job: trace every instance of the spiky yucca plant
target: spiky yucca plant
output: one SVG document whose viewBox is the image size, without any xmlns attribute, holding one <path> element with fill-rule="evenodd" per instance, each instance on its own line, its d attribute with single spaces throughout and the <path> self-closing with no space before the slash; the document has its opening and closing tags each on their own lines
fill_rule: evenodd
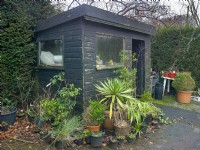
<svg viewBox="0 0 200 150">
<path fill-rule="evenodd" d="M 131 92 L 133 92 L 133 89 L 129 88 L 127 88 L 126 83 L 117 78 L 113 78 L 115 79 L 108 79 L 102 82 L 99 82 L 99 84 L 95 84 L 95 87 L 96 89 L 103 98 L 99 101 L 102 103 L 105 102 L 109 108 L 110 112 L 109 116 L 112 117 L 112 113 L 114 109 L 115 111 L 115 106 L 120 106 L 118 107 L 124 108 L 124 104 L 125 104 L 127 100 L 129 100 L 133 99 L 131 95 Z"/>
</svg>

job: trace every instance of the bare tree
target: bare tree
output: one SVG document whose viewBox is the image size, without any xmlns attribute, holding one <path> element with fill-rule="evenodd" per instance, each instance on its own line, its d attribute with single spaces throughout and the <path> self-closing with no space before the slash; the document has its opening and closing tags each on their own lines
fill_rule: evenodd
<svg viewBox="0 0 200 150">
<path fill-rule="evenodd" d="M 74 7 L 76 7 L 80 5 L 85 4 L 91 5 L 120 15 L 126 16 L 131 18 L 135 18 L 141 21 L 144 21 L 148 23 L 152 23 L 152 19 L 153 20 L 159 21 L 163 17 L 169 16 L 170 12 L 170 10 L 169 6 L 162 5 L 160 2 L 161 1 L 155 1 L 141 0 L 137 1 L 133 0 L 107 0 L 103 1 L 99 0 L 69 0 L 67 1 L 59 1 L 58 0 L 57 5 L 63 6 L 61 7 L 65 10 L 68 10 Z"/>
<path fill-rule="evenodd" d="M 199 9 L 200 1 L 198 0 L 197 1 L 191 0 L 187 0 L 187 6 L 189 11 L 197 26 L 200 26 L 200 13 L 199 15 L 200 11 L 199 12 L 200 7 Z"/>
</svg>

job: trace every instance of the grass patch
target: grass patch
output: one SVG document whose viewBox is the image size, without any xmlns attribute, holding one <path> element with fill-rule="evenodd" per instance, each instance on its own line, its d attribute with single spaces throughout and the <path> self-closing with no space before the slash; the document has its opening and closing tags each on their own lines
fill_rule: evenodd
<svg viewBox="0 0 200 150">
<path fill-rule="evenodd" d="M 198 112 L 200 113 L 200 102 L 191 101 L 191 103 L 187 104 L 182 104 L 178 102 L 176 97 L 174 96 L 169 95 L 165 95 L 163 98 L 163 100 L 154 100 L 153 103 L 162 105 L 167 106 L 174 107 L 187 110 Z"/>
</svg>

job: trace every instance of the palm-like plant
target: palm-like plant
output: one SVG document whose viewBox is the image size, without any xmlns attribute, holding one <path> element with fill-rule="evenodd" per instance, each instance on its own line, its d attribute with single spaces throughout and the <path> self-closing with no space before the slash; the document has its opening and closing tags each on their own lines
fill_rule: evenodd
<svg viewBox="0 0 200 150">
<path fill-rule="evenodd" d="M 133 99 L 131 95 L 131 92 L 133 92 L 133 89 L 127 87 L 125 82 L 120 80 L 120 79 L 115 78 L 113 79 L 108 79 L 95 85 L 96 90 L 98 91 L 100 95 L 104 96 L 105 97 L 100 100 L 101 104 L 103 102 L 105 102 L 109 108 L 110 112 L 109 117 L 111 118 L 112 116 L 112 112 L 114 108 L 115 110 L 115 106 L 120 106 L 118 107 L 124 108 L 124 104 L 125 104 L 127 100 L 129 100 Z"/>
</svg>

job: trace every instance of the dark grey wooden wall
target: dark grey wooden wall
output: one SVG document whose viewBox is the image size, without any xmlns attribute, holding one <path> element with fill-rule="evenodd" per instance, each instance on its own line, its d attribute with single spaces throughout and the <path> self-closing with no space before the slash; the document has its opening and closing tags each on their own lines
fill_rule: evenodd
<svg viewBox="0 0 200 150">
<path fill-rule="evenodd" d="M 39 68 L 38 75 L 39 82 L 43 88 L 47 84 L 47 82 L 48 84 L 51 77 L 59 72 L 64 71 L 65 73 L 66 78 L 69 83 L 74 83 L 76 87 L 84 88 L 83 87 L 83 73 L 82 52 L 82 32 L 81 19 L 77 19 L 72 21 L 71 21 L 54 27 L 44 31 L 38 33 L 37 37 L 37 41 L 53 39 L 63 39 L 63 50 L 64 62 L 64 66 L 60 68 L 49 68 L 51 69 L 45 68 L 46 69 Z M 83 109 L 83 104 L 82 91 L 81 94 L 77 99 L 77 109 L 81 112 Z"/>
<path fill-rule="evenodd" d="M 55 39 L 63 39 L 64 43 L 63 45 L 64 53 L 63 51 L 64 59 L 64 66 L 61 68 L 53 69 L 43 68 L 39 68 L 38 75 L 39 82 L 42 87 L 44 87 L 48 84 L 51 77 L 61 71 L 64 71 L 66 75 L 66 79 L 71 83 L 74 83 L 76 87 L 82 88 L 81 95 L 77 99 L 77 109 L 82 113 L 84 105 L 87 105 L 89 98 L 96 99 L 96 93 L 94 85 L 98 81 L 106 79 L 114 76 L 113 69 L 100 70 L 96 70 L 96 34 L 101 33 L 115 36 L 124 38 L 125 45 L 124 49 L 132 51 L 132 39 L 144 40 L 145 44 L 145 88 L 147 88 L 148 83 L 150 80 L 150 35 L 140 33 L 132 31 L 110 26 L 94 22 L 87 21 L 82 18 L 79 18 L 43 31 L 38 33 L 37 37 L 37 41 Z"/>
<path fill-rule="evenodd" d="M 104 34 L 111 35 L 124 38 L 124 49 L 132 51 L 132 39 L 144 40 L 145 44 L 145 55 L 149 55 L 150 47 L 150 36 L 140 33 L 122 29 L 101 24 L 88 21 L 84 21 L 83 26 L 84 30 L 83 31 L 83 69 L 84 71 L 83 76 L 84 74 L 83 83 L 84 90 L 83 92 L 84 104 L 87 105 L 87 101 L 90 99 L 96 99 L 96 93 L 94 85 L 98 81 L 106 79 L 114 76 L 114 72 L 113 74 L 114 69 L 96 70 L 96 34 L 99 33 Z M 150 68 L 146 66 L 145 70 L 150 72 Z M 150 60 L 145 60 L 145 64 L 146 63 L 150 64 Z M 148 76 L 147 79 L 148 81 Z"/>
</svg>

